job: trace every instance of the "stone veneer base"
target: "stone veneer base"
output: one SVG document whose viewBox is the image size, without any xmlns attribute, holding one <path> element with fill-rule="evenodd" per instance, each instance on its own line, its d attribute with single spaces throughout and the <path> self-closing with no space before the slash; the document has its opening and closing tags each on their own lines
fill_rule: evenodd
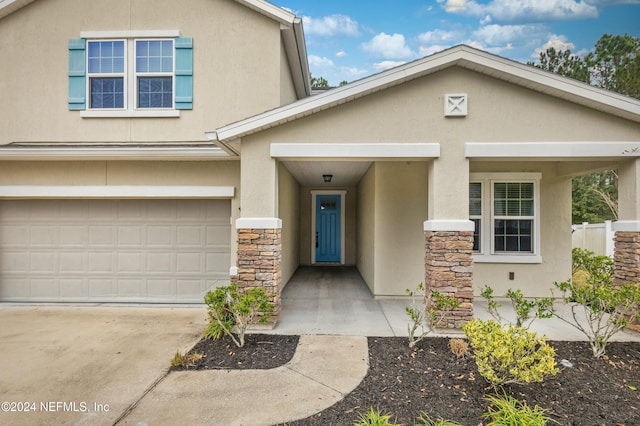
<svg viewBox="0 0 640 426">
<path fill-rule="evenodd" d="M 248 288 L 264 288 L 267 293 L 274 308 L 274 312 L 269 321 L 276 323 L 281 310 L 281 229 L 245 228 L 237 229 L 238 244 L 237 275 L 231 275 L 230 280 L 236 283 L 240 290 Z"/>
<path fill-rule="evenodd" d="M 473 319 L 473 290 L 472 286 L 473 268 L 473 231 L 425 231 L 425 296 L 428 301 L 431 291 L 437 291 L 445 296 L 451 297 L 460 302 L 460 306 L 447 313 L 439 323 L 431 326 L 440 329 L 460 329 L 464 324 Z M 439 318 L 443 313 L 436 311 Z"/>
</svg>

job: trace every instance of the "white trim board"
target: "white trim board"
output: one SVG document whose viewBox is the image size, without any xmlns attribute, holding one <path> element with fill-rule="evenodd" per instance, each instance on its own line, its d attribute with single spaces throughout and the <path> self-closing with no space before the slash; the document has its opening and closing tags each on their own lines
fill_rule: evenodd
<svg viewBox="0 0 640 426">
<path fill-rule="evenodd" d="M 440 155 L 440 143 L 348 143 L 344 144 L 336 143 L 272 143 L 270 149 L 270 153 L 271 157 L 283 159 L 303 159 L 338 158 L 342 159 L 347 158 L 351 159 L 358 158 L 368 159 L 383 158 L 394 158 L 398 159 L 409 158 L 438 158 Z"/>
<path fill-rule="evenodd" d="M 235 194 L 235 188 L 231 186 L 131 186 L 127 185 L 99 186 L 66 186 L 12 185 L 10 186 L 0 186 L 0 198 L 11 199 L 31 199 L 35 198 L 62 199 L 68 198 L 109 199 L 142 199 L 147 198 L 162 199 L 232 198 Z"/>
<path fill-rule="evenodd" d="M 120 147 L 86 146 L 82 147 L 62 146 L 58 147 L 48 146 L 25 146 L 21 147 L 10 146 L 0 149 L 0 160 L 107 160 L 111 159 L 120 160 L 183 160 L 198 161 L 209 160 L 213 158 L 227 158 L 231 156 L 217 146 L 181 146 L 163 147 L 158 146 L 140 147 Z"/>
<path fill-rule="evenodd" d="M 480 142 L 465 142 L 465 157 L 470 158 L 580 158 L 625 157 L 640 157 L 640 142 L 583 142 L 578 141 L 574 142 L 498 142 L 494 143 Z"/>
</svg>

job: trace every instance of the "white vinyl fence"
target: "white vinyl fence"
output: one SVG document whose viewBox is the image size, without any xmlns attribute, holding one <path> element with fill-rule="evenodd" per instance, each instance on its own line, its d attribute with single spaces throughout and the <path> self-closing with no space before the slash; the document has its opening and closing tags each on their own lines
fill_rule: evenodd
<svg viewBox="0 0 640 426">
<path fill-rule="evenodd" d="M 596 224 L 583 223 L 578 225 L 572 225 L 572 247 L 586 249 L 591 251 L 598 255 L 602 255 L 613 256 L 614 248 L 614 234 L 611 228 L 611 220 L 604 223 Z"/>
</svg>

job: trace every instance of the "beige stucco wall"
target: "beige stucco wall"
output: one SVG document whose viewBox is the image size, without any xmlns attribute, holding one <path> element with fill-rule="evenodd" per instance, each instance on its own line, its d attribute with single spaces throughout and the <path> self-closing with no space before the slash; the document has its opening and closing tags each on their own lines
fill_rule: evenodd
<svg viewBox="0 0 640 426">
<path fill-rule="evenodd" d="M 481 162 L 464 157 L 464 142 L 531 142 L 640 141 L 640 124 L 622 119 L 461 68 L 451 68 L 420 79 L 378 92 L 253 135 L 243 140 L 243 157 L 248 146 L 266 153 L 271 143 L 360 143 L 431 142 L 440 144 L 441 154 L 427 169 L 427 176 L 420 176 L 421 186 L 427 181 L 430 191 L 415 193 L 428 196 L 427 215 L 420 220 L 466 219 L 468 215 L 468 171 L 542 172 L 541 191 L 541 248 L 542 264 L 477 264 L 474 281 L 476 287 L 487 284 L 495 286 L 499 295 L 509 287 L 520 288 L 528 295 L 547 294 L 554 280 L 566 279 L 570 266 L 570 235 L 571 201 L 570 170 L 580 170 L 567 161 L 520 162 L 514 159 L 500 163 Z M 413 251 L 393 240 L 392 233 L 394 210 L 386 210 L 392 201 L 409 203 L 409 199 L 394 200 L 400 186 L 390 181 L 385 189 L 379 178 L 386 173 L 381 159 L 362 178 L 357 189 L 357 267 L 375 294 L 403 295 L 406 288 L 417 284 L 418 269 L 423 268 L 423 250 Z M 469 112 L 467 117 L 449 118 L 444 116 L 444 97 L 445 93 L 467 93 Z M 588 168 L 611 165 L 610 158 L 600 162 L 590 160 Z M 255 168 L 274 160 L 268 157 L 256 158 Z M 424 239 L 423 230 L 419 228 L 412 244 L 418 247 L 417 238 Z M 415 189 L 419 187 L 415 180 L 407 178 L 405 184 Z M 508 272 L 515 272 L 515 280 L 508 281 Z M 389 172 L 390 176 L 401 180 L 402 175 Z M 637 173 L 631 167 L 629 173 Z"/>
<path fill-rule="evenodd" d="M 404 295 L 406 289 L 415 289 L 417 284 L 424 281 L 424 250 L 425 242 L 423 230 L 423 224 L 427 216 L 428 162 L 376 162 L 375 175 L 375 239 L 374 243 L 375 257 L 375 294 L 380 296 L 389 295 Z"/>
<path fill-rule="evenodd" d="M 375 250 L 375 231 L 376 233 L 375 220 L 376 215 L 375 206 L 375 190 L 376 186 L 375 171 L 378 163 L 373 163 L 361 179 L 357 188 L 357 221 L 356 225 L 357 229 L 356 265 L 361 275 L 371 291 L 374 295 L 374 290 L 376 274 L 375 265 L 376 265 Z"/>
<path fill-rule="evenodd" d="M 0 103 L 0 143 L 44 141 L 51 142 L 184 142 L 205 140 L 204 132 L 260 112 L 271 109 L 291 100 L 291 89 L 284 66 L 279 23 L 231 0 L 183 0 L 178 3 L 172 0 L 105 1 L 99 0 L 48 0 L 34 2 L 0 20 L 0 92 L 7 101 Z M 67 111 L 68 39 L 80 38 L 80 31 L 178 30 L 181 36 L 193 37 L 194 71 L 194 97 L 193 110 L 181 111 L 179 118 L 81 118 L 79 111 Z"/>
<path fill-rule="evenodd" d="M 282 221 L 282 262 L 281 266 L 282 276 L 282 284 L 286 285 L 300 263 L 299 251 L 300 243 L 299 235 L 300 233 L 300 185 L 286 168 L 281 164 L 279 164 L 278 171 L 279 191 L 278 195 L 279 217 Z"/>
</svg>

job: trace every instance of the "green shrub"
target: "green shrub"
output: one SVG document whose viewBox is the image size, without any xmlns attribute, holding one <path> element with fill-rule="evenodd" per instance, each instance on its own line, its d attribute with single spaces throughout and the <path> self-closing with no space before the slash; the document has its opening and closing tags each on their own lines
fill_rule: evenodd
<svg viewBox="0 0 640 426">
<path fill-rule="evenodd" d="M 412 305 L 404 308 L 409 317 L 408 332 L 409 347 L 412 348 L 420 341 L 424 339 L 432 330 L 432 328 L 441 322 L 449 312 L 460 306 L 460 302 L 450 297 L 444 295 L 436 291 L 431 291 L 426 301 L 424 295 L 425 292 L 424 283 L 419 283 L 415 291 L 407 289 L 406 292 L 412 299 Z M 426 323 L 428 319 L 430 323 L 428 330 Z"/>
<path fill-rule="evenodd" d="M 571 325 L 585 335 L 589 341 L 594 357 L 599 358 L 606 352 L 606 347 L 611 338 L 628 324 L 629 320 L 639 319 L 638 305 L 640 307 L 640 287 L 630 284 L 625 284 L 617 288 L 608 280 L 599 281 L 597 277 L 592 276 L 586 280 L 586 285 L 575 283 L 571 280 L 559 283 L 554 283 L 555 287 L 561 292 L 563 299 L 571 311 L 571 318 L 566 318 L 561 311 L 554 310 L 554 315 L 561 320 Z"/>
<path fill-rule="evenodd" d="M 508 289 L 506 295 L 510 300 L 516 319 L 515 326 L 529 328 L 535 319 L 540 318 L 550 318 L 552 315 L 552 310 L 553 302 L 551 298 L 541 298 L 525 299 L 521 290 L 516 290 Z M 493 289 L 486 285 L 481 292 L 481 296 L 487 300 L 487 309 L 494 319 L 503 324 L 509 324 L 500 313 L 498 309 L 502 307 L 502 304 L 496 302 L 493 296 Z"/>
<path fill-rule="evenodd" d="M 444 419 L 432 420 L 426 413 L 422 412 L 420 417 L 418 417 L 417 422 L 414 426 L 464 426 L 457 422 L 449 420 Z"/>
<path fill-rule="evenodd" d="M 505 396 L 489 396 L 485 398 L 490 404 L 488 411 L 482 414 L 482 418 L 487 420 L 486 426 L 545 426 L 549 421 L 557 423 L 546 415 L 547 410 L 543 409 L 538 406 L 532 407 L 528 406 L 525 402 L 521 402 L 511 396 L 503 395 Z"/>
<path fill-rule="evenodd" d="M 358 419 L 354 424 L 354 426 L 401 426 L 390 421 L 391 416 L 382 412 L 381 410 L 375 410 L 371 407 L 369 411 L 365 414 L 361 414 Z"/>
<path fill-rule="evenodd" d="M 613 278 L 613 262 L 610 257 L 596 254 L 588 250 L 579 248 L 574 248 L 572 251 L 572 274 L 573 274 L 581 270 L 588 272 L 590 276 L 594 277 L 599 281 L 608 280 Z"/>
<path fill-rule="evenodd" d="M 205 330 L 205 338 L 219 338 L 225 335 L 229 335 L 238 347 L 243 347 L 245 343 L 245 335 L 248 327 L 259 322 L 266 323 L 274 309 L 263 288 L 249 288 L 239 292 L 236 285 L 232 284 L 225 287 L 219 287 L 207 293 L 204 299 L 208 306 L 209 324 Z M 233 335 L 235 331 L 237 338 Z"/>
<path fill-rule="evenodd" d="M 499 323 L 492 320 L 486 321 L 475 319 L 463 326 L 463 330 L 468 339 L 474 353 L 479 373 L 495 388 L 507 384 L 514 383 L 518 384 L 543 381 L 546 375 L 555 375 L 558 371 L 554 358 L 555 352 L 553 348 L 546 343 L 546 336 L 538 337 L 536 333 L 530 332 L 523 328 L 510 325 L 503 329 Z"/>
</svg>

